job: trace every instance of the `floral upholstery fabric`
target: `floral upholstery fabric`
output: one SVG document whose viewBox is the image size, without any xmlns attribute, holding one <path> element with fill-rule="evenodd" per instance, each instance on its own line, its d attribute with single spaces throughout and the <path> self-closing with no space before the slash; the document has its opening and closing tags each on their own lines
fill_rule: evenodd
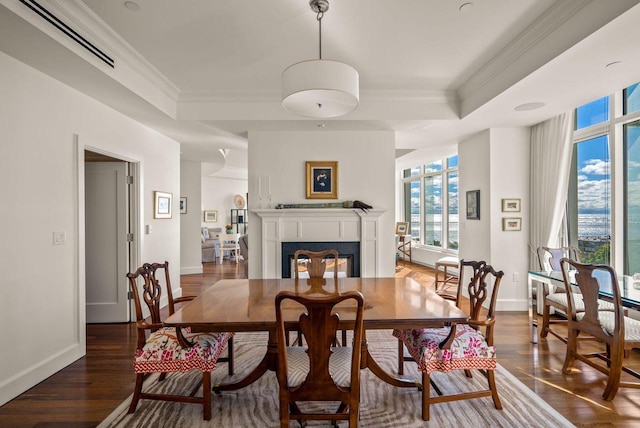
<svg viewBox="0 0 640 428">
<path fill-rule="evenodd" d="M 151 333 L 144 347 L 136 350 L 134 362 L 134 373 L 185 372 L 195 369 L 202 371 L 213 371 L 216 367 L 217 360 L 233 333 L 190 333 L 188 329 L 183 329 L 185 338 L 195 346 L 188 348 L 182 348 L 176 336 L 175 328 L 165 327 Z"/>
<path fill-rule="evenodd" d="M 457 325 L 455 337 L 450 349 L 440 349 L 438 345 L 446 339 L 450 331 L 448 327 L 442 328 L 398 330 L 394 330 L 393 335 L 401 340 L 405 345 L 409 353 L 418 364 L 418 369 L 427 373 L 436 371 L 447 372 L 454 370 L 475 369 L 484 369 L 491 370 L 496 368 L 496 362 L 495 347 L 488 345 L 482 334 L 468 325 Z"/>
</svg>

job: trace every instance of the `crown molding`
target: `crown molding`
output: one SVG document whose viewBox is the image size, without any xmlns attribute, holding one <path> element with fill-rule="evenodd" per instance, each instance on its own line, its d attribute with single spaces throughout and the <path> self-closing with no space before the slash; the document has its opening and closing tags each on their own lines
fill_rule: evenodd
<svg viewBox="0 0 640 428">
<path fill-rule="evenodd" d="M 484 65 L 459 87 L 457 92 L 460 99 L 464 100 L 479 89 L 485 86 L 502 74 L 513 64 L 528 53 L 547 37 L 588 5 L 593 0 L 583 0 L 579 1 L 557 1 L 550 7 L 537 19 L 527 27 L 503 49 Z"/>
</svg>

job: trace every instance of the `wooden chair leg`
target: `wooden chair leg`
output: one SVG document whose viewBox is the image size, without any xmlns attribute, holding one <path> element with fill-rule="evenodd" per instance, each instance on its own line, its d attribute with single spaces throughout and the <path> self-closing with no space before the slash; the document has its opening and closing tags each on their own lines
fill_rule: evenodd
<svg viewBox="0 0 640 428">
<path fill-rule="evenodd" d="M 134 389 L 134 393 L 132 399 L 128 412 L 130 414 L 135 412 L 137 405 L 138 401 L 139 401 L 142 389 L 143 379 L 144 381 L 144 375 L 140 373 L 136 375 L 136 381 Z"/>
<path fill-rule="evenodd" d="M 430 376 L 427 372 L 422 372 L 422 383 L 423 387 L 422 396 L 422 417 L 424 421 L 428 421 L 430 418 L 430 403 L 431 399 L 430 394 Z"/>
<path fill-rule="evenodd" d="M 202 381 L 203 387 L 203 419 L 207 421 L 211 419 L 211 372 L 207 371 L 203 373 L 203 383 Z"/>
<path fill-rule="evenodd" d="M 547 337 L 549 331 L 550 311 L 550 306 L 544 303 L 543 308 L 542 326 L 540 330 L 540 337 L 544 338 Z"/>
<path fill-rule="evenodd" d="M 602 396 L 604 400 L 610 401 L 614 398 L 617 393 L 618 388 L 620 384 L 623 363 L 622 361 L 623 357 L 618 350 L 613 350 L 610 355 L 611 362 L 609 368 L 609 372 L 606 386 Z"/>
<path fill-rule="evenodd" d="M 502 405 L 499 398 L 496 384 L 495 379 L 495 375 L 494 370 L 488 370 L 487 372 L 487 376 L 489 387 L 491 391 L 492 398 L 496 409 L 500 410 L 502 409 Z"/>
<path fill-rule="evenodd" d="M 404 372 L 404 346 L 402 340 L 398 339 L 398 374 L 403 376 Z"/>
<path fill-rule="evenodd" d="M 575 360 L 575 354 L 577 350 L 577 333 L 574 329 L 569 328 L 567 340 L 566 353 L 565 357 L 565 361 L 563 365 L 562 372 L 566 374 L 570 373 L 573 367 Z"/>
<path fill-rule="evenodd" d="M 229 376 L 233 375 L 234 373 L 234 360 L 233 341 L 233 337 L 232 337 L 228 340 L 227 344 L 228 360 L 228 372 Z"/>
</svg>

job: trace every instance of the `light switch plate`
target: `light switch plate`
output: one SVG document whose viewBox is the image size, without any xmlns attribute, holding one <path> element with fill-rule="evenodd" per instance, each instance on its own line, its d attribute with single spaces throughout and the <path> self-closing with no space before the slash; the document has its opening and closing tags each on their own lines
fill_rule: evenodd
<svg viewBox="0 0 640 428">
<path fill-rule="evenodd" d="M 53 244 L 56 245 L 65 245 L 66 243 L 66 232 L 53 232 Z"/>
</svg>

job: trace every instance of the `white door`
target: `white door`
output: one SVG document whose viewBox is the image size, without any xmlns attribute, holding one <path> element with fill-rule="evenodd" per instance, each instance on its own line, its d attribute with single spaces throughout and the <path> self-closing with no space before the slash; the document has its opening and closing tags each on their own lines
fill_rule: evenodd
<svg viewBox="0 0 640 428">
<path fill-rule="evenodd" d="M 85 202 L 86 276 L 86 318 L 89 323 L 129 322 L 128 281 L 126 277 L 128 266 L 127 220 L 129 211 L 127 190 L 127 162 L 87 162 L 85 166 Z"/>
</svg>

